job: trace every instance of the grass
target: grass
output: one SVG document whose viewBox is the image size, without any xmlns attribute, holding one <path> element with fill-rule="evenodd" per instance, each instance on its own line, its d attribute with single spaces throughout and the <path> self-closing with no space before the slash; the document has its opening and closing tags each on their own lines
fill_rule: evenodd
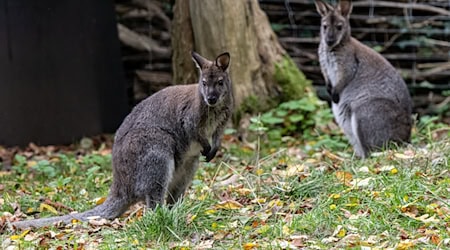
<svg viewBox="0 0 450 250">
<path fill-rule="evenodd" d="M 0 221 L 3 231 L 0 240 L 2 248 L 11 249 L 55 248 L 60 249 L 300 249 L 441 249 L 450 248 L 450 153 L 449 126 L 426 121 L 414 131 L 413 146 L 378 153 L 366 160 L 353 159 L 351 147 L 337 149 L 326 145 L 341 145 L 346 142 L 323 143 L 317 150 L 312 150 L 308 144 L 272 148 L 270 142 L 261 140 L 259 146 L 237 143 L 233 137 L 227 136 L 221 156 L 212 163 L 203 163 L 184 199 L 172 208 L 159 207 L 152 211 L 146 211 L 139 205 L 135 206 L 123 217 L 114 221 L 86 222 L 29 231 L 13 231 L 7 227 L 7 222 L 12 220 L 69 213 L 71 209 L 82 211 L 95 206 L 96 202 L 107 194 L 111 179 L 110 155 L 108 149 L 102 148 L 80 155 L 68 152 L 63 153 L 31 154 L 16 157 L 13 170 L 0 172 L 1 193 L 0 202 Z"/>
</svg>

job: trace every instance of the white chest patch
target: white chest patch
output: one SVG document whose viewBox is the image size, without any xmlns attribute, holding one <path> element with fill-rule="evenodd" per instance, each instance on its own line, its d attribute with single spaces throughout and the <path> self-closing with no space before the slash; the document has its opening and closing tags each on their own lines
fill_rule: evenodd
<svg viewBox="0 0 450 250">
<path fill-rule="evenodd" d="M 325 73 L 326 74 L 328 79 L 329 79 L 332 86 L 336 86 L 336 85 L 338 81 L 339 73 L 339 69 L 336 56 L 332 53 L 325 53 L 324 59 L 320 60 Z"/>
</svg>

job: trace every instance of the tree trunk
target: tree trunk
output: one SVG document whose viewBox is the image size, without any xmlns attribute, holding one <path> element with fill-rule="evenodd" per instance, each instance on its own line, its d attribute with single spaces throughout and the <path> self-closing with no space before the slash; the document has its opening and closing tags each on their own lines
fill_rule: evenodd
<svg viewBox="0 0 450 250">
<path fill-rule="evenodd" d="M 198 77 L 190 58 L 190 50 L 194 50 L 211 60 L 220 53 L 227 51 L 231 54 L 231 66 L 230 70 L 237 107 L 241 107 L 248 100 L 254 99 L 253 105 L 257 105 L 256 109 L 262 109 L 261 105 L 267 104 L 272 99 L 280 100 L 280 96 L 283 95 L 283 89 L 275 76 L 276 66 L 289 56 L 279 43 L 266 15 L 260 8 L 257 0 L 232 1 L 228 0 L 177 0 L 174 9 L 174 17 L 172 31 L 173 65 L 174 79 L 175 83 L 181 83 L 194 82 Z M 305 80 L 304 84 L 311 84 Z"/>
</svg>

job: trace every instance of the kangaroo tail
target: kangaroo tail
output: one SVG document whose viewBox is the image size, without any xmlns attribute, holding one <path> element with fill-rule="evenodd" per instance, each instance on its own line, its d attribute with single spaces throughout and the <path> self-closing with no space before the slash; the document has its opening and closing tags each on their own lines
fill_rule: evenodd
<svg viewBox="0 0 450 250">
<path fill-rule="evenodd" d="M 29 220 L 14 222 L 13 221 L 12 226 L 19 229 L 31 228 L 38 228 L 51 225 L 61 221 L 64 224 L 69 224 L 74 220 L 87 221 L 90 217 L 97 216 L 107 219 L 113 219 L 118 217 L 124 212 L 125 212 L 129 205 L 129 203 L 124 199 L 109 196 L 105 202 L 94 208 L 84 212 L 52 217 Z"/>
</svg>

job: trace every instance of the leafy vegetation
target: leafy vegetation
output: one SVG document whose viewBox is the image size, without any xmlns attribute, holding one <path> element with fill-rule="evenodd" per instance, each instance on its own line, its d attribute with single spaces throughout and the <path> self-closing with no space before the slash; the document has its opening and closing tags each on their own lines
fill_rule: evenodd
<svg viewBox="0 0 450 250">
<path fill-rule="evenodd" d="M 450 247 L 450 171 L 450 126 L 438 123 L 434 117 L 421 117 L 413 132 L 412 145 L 374 154 L 370 159 L 360 160 L 352 157 L 352 150 L 333 121 L 329 110 L 324 103 L 315 103 L 307 99 L 284 103 L 273 110 L 252 118 L 249 129 L 253 134 L 248 143 L 238 142 L 230 129 L 225 136 L 221 154 L 212 163 L 203 163 L 183 201 L 171 208 L 159 207 L 153 211 L 146 211 L 142 204 L 134 205 L 120 218 L 113 221 L 95 220 L 34 230 L 12 230 L 7 222 L 86 210 L 102 202 L 111 182 L 111 161 L 110 148 L 103 146 L 82 152 L 49 152 L 45 147 L 39 152 L 26 152 L 16 155 L 12 171 L 0 171 L 0 228 L 4 231 L 0 237 L 1 247 L 7 249 L 53 248 L 58 249 L 304 249 L 442 249 Z"/>
</svg>

